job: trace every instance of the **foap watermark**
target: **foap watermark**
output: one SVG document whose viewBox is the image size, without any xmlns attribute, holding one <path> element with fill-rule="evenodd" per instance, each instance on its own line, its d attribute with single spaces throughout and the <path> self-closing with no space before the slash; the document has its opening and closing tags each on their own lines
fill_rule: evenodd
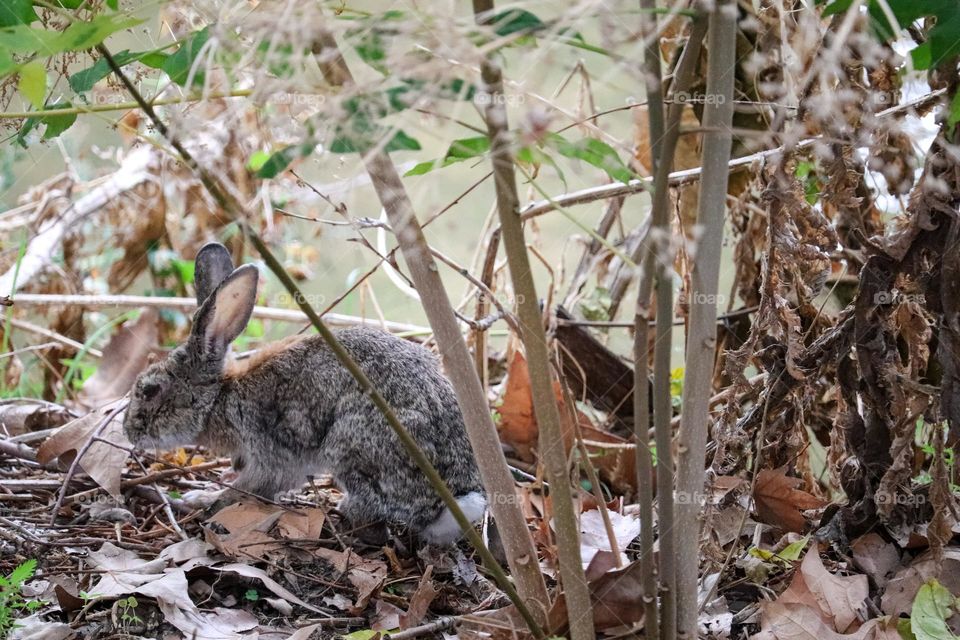
<svg viewBox="0 0 960 640">
<path fill-rule="evenodd" d="M 290 92 L 274 92 L 267 96 L 266 100 L 267 104 L 284 105 L 304 106 L 311 107 L 319 107 L 325 104 L 327 99 L 325 95 L 319 94 Z"/>
<path fill-rule="evenodd" d="M 503 93 L 493 94 L 483 91 L 478 91 L 474 97 L 474 102 L 479 106 L 484 106 L 492 104 L 514 106 L 523 105 L 526 101 L 526 96 L 522 94 L 505 94 Z"/>
<path fill-rule="evenodd" d="M 693 292 L 686 295 L 685 300 L 688 304 L 711 305 L 718 306 L 725 305 L 728 299 L 726 295 L 717 293 L 715 294 L 708 294 L 700 292 Z"/>
<path fill-rule="evenodd" d="M 327 299 L 323 294 L 313 294 L 298 292 L 295 296 L 288 292 L 284 291 L 277 294 L 274 298 L 274 304 L 283 305 L 297 304 L 295 305 L 307 304 L 313 307 L 324 305 Z"/>
<path fill-rule="evenodd" d="M 878 492 L 875 496 L 875 501 L 877 505 L 890 505 L 913 506 L 919 506 L 927 503 L 927 497 L 923 495 L 899 493 L 894 494 L 887 492 Z"/>
<path fill-rule="evenodd" d="M 478 303 L 485 303 L 497 306 L 511 307 L 515 304 L 519 305 L 524 303 L 525 299 L 524 295 L 515 295 L 500 291 L 496 292 L 481 292 L 477 294 L 477 299 Z"/>
<path fill-rule="evenodd" d="M 521 503 L 521 497 L 516 493 L 511 493 L 507 494 L 497 492 L 499 493 L 494 493 L 489 496 L 489 504 L 491 505 L 495 504 L 500 505 L 508 504 L 509 505 L 516 505 Z"/>
<path fill-rule="evenodd" d="M 674 504 L 681 505 L 694 504 L 702 507 L 706 504 L 707 498 L 705 494 L 698 492 L 691 493 L 683 491 L 674 491 Z"/>
<path fill-rule="evenodd" d="M 721 105 L 726 102 L 726 96 L 722 94 L 691 93 L 680 91 L 676 91 L 669 102 L 681 104 L 688 104 Z"/>
<path fill-rule="evenodd" d="M 887 291 L 879 291 L 874 294 L 873 299 L 875 305 L 888 305 L 906 303 L 914 303 L 922 306 L 926 304 L 926 300 L 924 294 L 919 294 L 903 293 L 895 289 Z"/>
</svg>

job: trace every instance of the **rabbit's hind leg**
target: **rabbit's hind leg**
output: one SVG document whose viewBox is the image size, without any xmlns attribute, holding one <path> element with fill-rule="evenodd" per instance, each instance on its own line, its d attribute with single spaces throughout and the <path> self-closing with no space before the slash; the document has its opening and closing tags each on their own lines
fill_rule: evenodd
<svg viewBox="0 0 960 640">
<path fill-rule="evenodd" d="M 345 492 L 345 496 L 338 506 L 338 511 L 344 516 L 350 534 L 367 544 L 378 546 L 385 544 L 389 538 L 389 534 L 383 513 L 381 496 L 362 474 L 347 474 L 346 477 L 338 477 L 337 482 Z"/>
</svg>

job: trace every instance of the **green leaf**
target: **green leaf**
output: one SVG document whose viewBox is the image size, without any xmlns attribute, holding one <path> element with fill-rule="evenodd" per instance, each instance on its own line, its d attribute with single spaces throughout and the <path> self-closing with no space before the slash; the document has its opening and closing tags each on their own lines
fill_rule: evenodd
<svg viewBox="0 0 960 640">
<path fill-rule="evenodd" d="M 17 588 L 33 576 L 37 565 L 37 559 L 29 559 L 24 562 L 15 568 L 8 578 L 8 583 L 15 588 Z"/>
<path fill-rule="evenodd" d="M 953 98 L 950 102 L 950 114 L 947 118 L 947 122 L 951 127 L 955 126 L 960 120 L 960 91 L 957 91 L 953 96 Z"/>
<path fill-rule="evenodd" d="M 170 78 L 173 82 L 180 86 L 185 86 L 196 58 L 209 38 L 209 27 L 205 27 L 201 30 L 196 32 L 182 43 L 175 53 L 171 54 L 162 65 L 162 69 Z M 204 69 L 197 69 L 193 78 L 193 85 L 203 85 L 205 78 Z"/>
<path fill-rule="evenodd" d="M 536 15 L 528 11 L 521 9 L 513 9 L 501 12 L 495 15 L 491 22 L 494 26 L 494 32 L 500 36 L 506 36 L 521 32 L 532 33 L 546 28 L 546 24 Z"/>
<path fill-rule="evenodd" d="M 550 134 L 546 140 L 546 145 L 555 149 L 563 156 L 583 161 L 602 170 L 613 179 L 626 183 L 634 177 L 634 173 L 624 164 L 615 150 L 604 142 L 593 138 L 585 138 L 575 143 L 571 143 L 558 134 Z"/>
<path fill-rule="evenodd" d="M 396 10 L 390 10 L 373 16 L 363 18 L 359 20 L 361 26 L 347 30 L 346 37 L 360 58 L 367 64 L 385 76 L 389 75 L 389 70 L 384 63 L 387 58 L 386 45 L 397 38 L 398 32 L 396 28 L 385 26 L 392 22 L 403 20 L 405 16 L 404 12 Z"/>
<path fill-rule="evenodd" d="M 46 82 L 47 76 L 46 69 L 42 63 L 38 61 L 32 61 L 21 66 L 19 72 L 18 91 L 37 109 L 41 109 L 44 104 L 44 99 L 46 92 Z"/>
<path fill-rule="evenodd" d="M 18 63 L 14 59 L 10 51 L 0 46 L 0 79 L 16 71 L 18 67 Z"/>
<path fill-rule="evenodd" d="M 106 3 L 109 8 L 115 11 L 119 11 L 119 1 L 117 0 L 106 0 Z"/>
<path fill-rule="evenodd" d="M 39 17 L 35 12 L 32 4 L 32 0 L 5 0 L 0 7 L 0 27 L 5 27 L 20 24 L 28 25 Z"/>
<path fill-rule="evenodd" d="M 403 175 L 407 176 L 423 175 L 437 168 L 445 167 L 470 158 L 481 156 L 489 150 L 489 140 L 487 136 L 470 137 L 453 141 L 441 161 L 431 161 L 419 163 Z"/>
<path fill-rule="evenodd" d="M 389 152 L 406 150 L 413 151 L 417 151 L 421 150 L 421 146 L 417 140 L 409 136 L 403 130 L 397 130 L 395 134 L 385 147 L 385 151 Z"/>
<path fill-rule="evenodd" d="M 195 262 L 191 260 L 173 259 L 172 264 L 180 282 L 185 285 L 194 283 L 195 278 Z"/>
<path fill-rule="evenodd" d="M 247 165 L 261 178 L 266 179 L 274 178 L 287 168 L 291 162 L 299 158 L 309 156 L 314 150 L 317 144 L 312 141 L 307 141 L 301 144 L 288 146 L 274 153 L 267 158 L 260 164 L 259 168 L 255 169 L 251 166 L 254 161 L 254 156 Z M 257 161 L 261 159 L 258 156 Z"/>
<path fill-rule="evenodd" d="M 99 15 L 89 22 L 74 22 L 65 29 L 57 43 L 58 51 L 79 51 L 91 48 L 101 43 L 113 33 L 132 27 L 144 21 L 140 19 L 126 17 L 121 15 Z"/>
<path fill-rule="evenodd" d="M 808 535 L 792 543 L 776 554 L 780 559 L 788 561 L 795 561 L 799 560 L 802 553 L 810 539 Z"/>
<path fill-rule="evenodd" d="M 46 128 L 43 135 L 43 140 L 49 140 L 57 137 L 72 126 L 77 120 L 77 113 L 69 113 L 71 114 L 51 115 L 43 116 L 39 118 L 39 122 L 46 125 Z M 67 101 L 59 101 L 46 106 L 49 109 L 54 109 L 69 108 L 73 106 L 71 102 Z"/>
<path fill-rule="evenodd" d="M 61 36 L 60 32 L 51 30 L 34 28 L 21 24 L 0 28 L 0 46 L 12 53 L 20 54 L 33 55 L 38 53 L 45 56 L 54 54 L 63 50 L 58 48 L 58 40 Z"/>
<path fill-rule="evenodd" d="M 73 74 L 69 77 L 69 83 L 72 90 L 77 93 L 84 93 L 92 90 L 96 83 L 109 75 L 112 71 L 105 58 L 100 58 L 94 65 Z M 113 55 L 114 59 L 118 65 L 122 67 L 145 56 L 152 54 L 152 51 L 146 52 L 133 53 L 128 50 L 124 50 Z"/>
<path fill-rule="evenodd" d="M 253 153 L 248 160 L 247 165 L 248 170 L 255 172 L 259 171 L 270 157 L 270 154 L 264 151 L 258 150 Z"/>
<path fill-rule="evenodd" d="M 932 579 L 920 587 L 915 598 L 911 611 L 911 631 L 918 640 L 956 640 L 956 636 L 952 634 L 946 620 L 953 614 L 952 608 L 956 606 L 956 600 L 949 590 L 944 587 L 936 579 Z"/>
</svg>

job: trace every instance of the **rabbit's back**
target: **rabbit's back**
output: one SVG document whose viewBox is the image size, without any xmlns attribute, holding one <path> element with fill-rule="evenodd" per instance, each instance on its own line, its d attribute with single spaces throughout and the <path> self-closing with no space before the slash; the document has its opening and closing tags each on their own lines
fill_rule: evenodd
<svg viewBox="0 0 960 640">
<path fill-rule="evenodd" d="M 273 457 L 288 468 L 302 466 L 305 471 L 327 470 L 347 494 L 346 510 L 352 519 L 371 522 L 381 520 L 405 522 L 418 529 L 432 522 L 442 510 L 442 503 L 369 396 L 361 391 L 359 385 L 318 335 L 280 346 L 280 350 L 251 365 L 235 382 L 234 391 L 245 397 L 259 415 L 257 422 L 270 432 L 255 440 L 272 443 L 262 446 L 251 442 L 248 447 L 277 447 Z M 373 328 L 355 327 L 337 331 L 337 338 L 385 399 L 457 497 L 480 490 L 479 475 L 456 398 L 433 353 L 419 345 Z"/>
</svg>

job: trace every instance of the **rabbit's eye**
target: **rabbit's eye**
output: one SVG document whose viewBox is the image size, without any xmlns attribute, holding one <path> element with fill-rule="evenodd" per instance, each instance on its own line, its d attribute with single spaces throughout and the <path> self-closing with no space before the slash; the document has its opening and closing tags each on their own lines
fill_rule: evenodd
<svg viewBox="0 0 960 640">
<path fill-rule="evenodd" d="M 150 400 L 154 398 L 160 390 L 160 386 L 158 383 L 150 382 L 144 382 L 141 387 L 141 393 L 142 397 L 146 400 Z"/>
</svg>

